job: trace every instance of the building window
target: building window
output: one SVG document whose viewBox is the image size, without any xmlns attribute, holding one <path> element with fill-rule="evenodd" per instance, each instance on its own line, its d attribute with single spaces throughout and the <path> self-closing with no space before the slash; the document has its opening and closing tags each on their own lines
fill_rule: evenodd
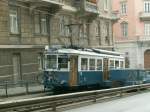
<svg viewBox="0 0 150 112">
<path fill-rule="evenodd" d="M 34 19 L 35 31 L 36 34 L 40 34 L 40 14 L 38 12 L 36 15 L 35 13 Z"/>
<path fill-rule="evenodd" d="M 108 0 L 104 0 L 104 10 L 108 10 Z"/>
<path fill-rule="evenodd" d="M 99 36 L 99 22 L 97 22 L 97 24 L 95 26 L 95 30 L 96 36 Z"/>
<path fill-rule="evenodd" d="M 79 29 L 79 37 L 81 38 L 85 37 L 84 36 L 83 26 L 80 26 Z"/>
<path fill-rule="evenodd" d="M 47 17 L 48 16 L 44 15 L 43 16 L 41 19 L 41 34 L 46 35 L 48 33 L 48 29 L 47 26 L 48 28 L 47 23 Z"/>
<path fill-rule="evenodd" d="M 44 54 L 40 53 L 38 55 L 38 63 L 39 67 L 38 65 L 39 70 L 42 70 L 43 68 L 44 63 L 43 59 L 43 55 Z"/>
<path fill-rule="evenodd" d="M 150 34 L 150 23 L 145 23 L 144 26 L 144 32 L 146 36 L 149 36 Z"/>
<path fill-rule="evenodd" d="M 150 13 L 150 1 L 144 1 L 144 12 L 146 13 Z"/>
<path fill-rule="evenodd" d="M 127 37 L 128 35 L 128 23 L 124 23 L 126 22 L 122 23 L 121 24 L 121 28 L 123 37 Z"/>
<path fill-rule="evenodd" d="M 10 8 L 9 16 L 10 20 L 10 32 L 13 34 L 18 34 L 19 33 L 18 22 L 18 15 L 17 8 Z"/>
<path fill-rule="evenodd" d="M 38 12 L 35 12 L 34 19 L 34 25 L 35 29 L 34 27 L 35 30 L 35 34 L 39 34 L 46 35 L 48 34 L 48 26 L 49 28 L 48 23 L 48 16 L 47 15 L 43 15 Z"/>
<path fill-rule="evenodd" d="M 126 2 L 122 2 L 121 5 L 121 14 L 123 14 L 123 15 L 127 13 L 127 3 Z"/>
<path fill-rule="evenodd" d="M 67 36 L 67 38 L 70 34 L 70 31 L 69 26 L 70 28 L 69 23 L 69 17 L 61 16 L 60 19 L 60 35 L 63 36 Z"/>
<path fill-rule="evenodd" d="M 110 43 L 110 39 L 109 34 L 110 31 L 109 26 L 109 22 L 105 22 L 104 26 L 105 38 L 105 43 L 108 44 Z"/>
</svg>

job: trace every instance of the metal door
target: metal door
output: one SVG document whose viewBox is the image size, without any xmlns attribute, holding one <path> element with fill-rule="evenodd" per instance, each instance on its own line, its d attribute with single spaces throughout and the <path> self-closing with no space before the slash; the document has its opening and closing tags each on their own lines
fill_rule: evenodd
<svg viewBox="0 0 150 112">
<path fill-rule="evenodd" d="M 20 80 L 20 64 L 21 66 L 20 58 L 20 54 L 14 54 L 13 57 L 13 81 L 16 82 Z"/>
<path fill-rule="evenodd" d="M 109 59 L 108 58 L 104 58 L 103 61 L 103 79 L 104 81 L 109 79 Z"/>
<path fill-rule="evenodd" d="M 78 57 L 76 56 L 71 56 L 70 59 L 70 86 L 76 86 L 77 84 L 77 80 L 78 66 Z"/>
</svg>

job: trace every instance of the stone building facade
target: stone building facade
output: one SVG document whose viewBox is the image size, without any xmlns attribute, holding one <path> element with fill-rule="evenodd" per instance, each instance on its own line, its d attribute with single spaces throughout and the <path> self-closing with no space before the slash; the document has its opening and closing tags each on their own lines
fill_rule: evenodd
<svg viewBox="0 0 150 112">
<path fill-rule="evenodd" d="M 40 73 L 42 69 L 43 60 L 43 53 L 46 45 L 56 47 L 60 46 L 67 47 L 72 46 L 76 47 L 99 48 L 111 50 L 113 49 L 113 39 L 112 26 L 117 18 L 112 14 L 111 5 L 111 0 L 1 0 L 0 3 L 0 72 L 0 81 L 12 81 L 16 82 L 20 80 L 35 80 Z"/>
</svg>

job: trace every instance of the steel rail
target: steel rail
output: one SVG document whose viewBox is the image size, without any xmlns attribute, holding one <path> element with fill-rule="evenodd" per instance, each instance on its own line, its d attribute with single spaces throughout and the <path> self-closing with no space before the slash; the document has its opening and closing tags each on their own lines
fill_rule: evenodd
<svg viewBox="0 0 150 112">
<path fill-rule="evenodd" d="M 82 101 L 86 101 L 90 100 L 96 102 L 96 100 L 107 96 L 111 96 L 120 95 L 120 97 L 125 93 L 129 91 L 134 90 L 140 91 L 141 89 L 145 89 L 150 88 L 150 84 L 142 84 L 140 85 L 136 85 L 123 87 L 107 89 L 102 90 L 88 91 L 75 93 L 71 93 L 67 94 L 59 95 L 50 96 L 40 97 L 28 99 L 15 100 L 13 101 L 0 102 L 0 112 L 6 112 L 3 110 L 10 110 L 17 109 L 21 108 L 22 111 L 18 111 L 21 112 L 23 112 L 23 106 L 24 107 L 27 109 L 31 109 L 31 111 L 34 107 L 38 109 L 45 107 L 43 106 L 45 105 L 47 107 L 52 108 L 53 111 L 55 111 L 57 107 L 62 106 L 73 103 L 77 103 Z"/>
</svg>

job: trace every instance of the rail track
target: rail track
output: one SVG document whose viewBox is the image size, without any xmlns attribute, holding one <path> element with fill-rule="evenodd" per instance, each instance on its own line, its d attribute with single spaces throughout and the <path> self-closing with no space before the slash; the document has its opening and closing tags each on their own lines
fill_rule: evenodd
<svg viewBox="0 0 150 112">
<path fill-rule="evenodd" d="M 150 88 L 150 84 L 141 84 L 143 85 L 138 85 L 123 87 L 109 89 L 101 90 L 90 91 L 74 93 L 60 95 L 50 96 L 38 97 L 36 98 L 26 99 L 11 101 L 4 102 L 0 102 L 0 112 L 33 112 L 38 111 L 45 109 L 49 109 L 56 112 L 57 108 L 64 106 L 64 107 L 70 105 L 70 104 L 74 104 L 88 101 L 93 102 L 97 102 L 97 100 L 106 99 L 113 97 L 122 97 L 122 96 L 130 91 L 134 91 L 133 90 L 138 92 L 144 89 L 146 89 Z"/>
</svg>

